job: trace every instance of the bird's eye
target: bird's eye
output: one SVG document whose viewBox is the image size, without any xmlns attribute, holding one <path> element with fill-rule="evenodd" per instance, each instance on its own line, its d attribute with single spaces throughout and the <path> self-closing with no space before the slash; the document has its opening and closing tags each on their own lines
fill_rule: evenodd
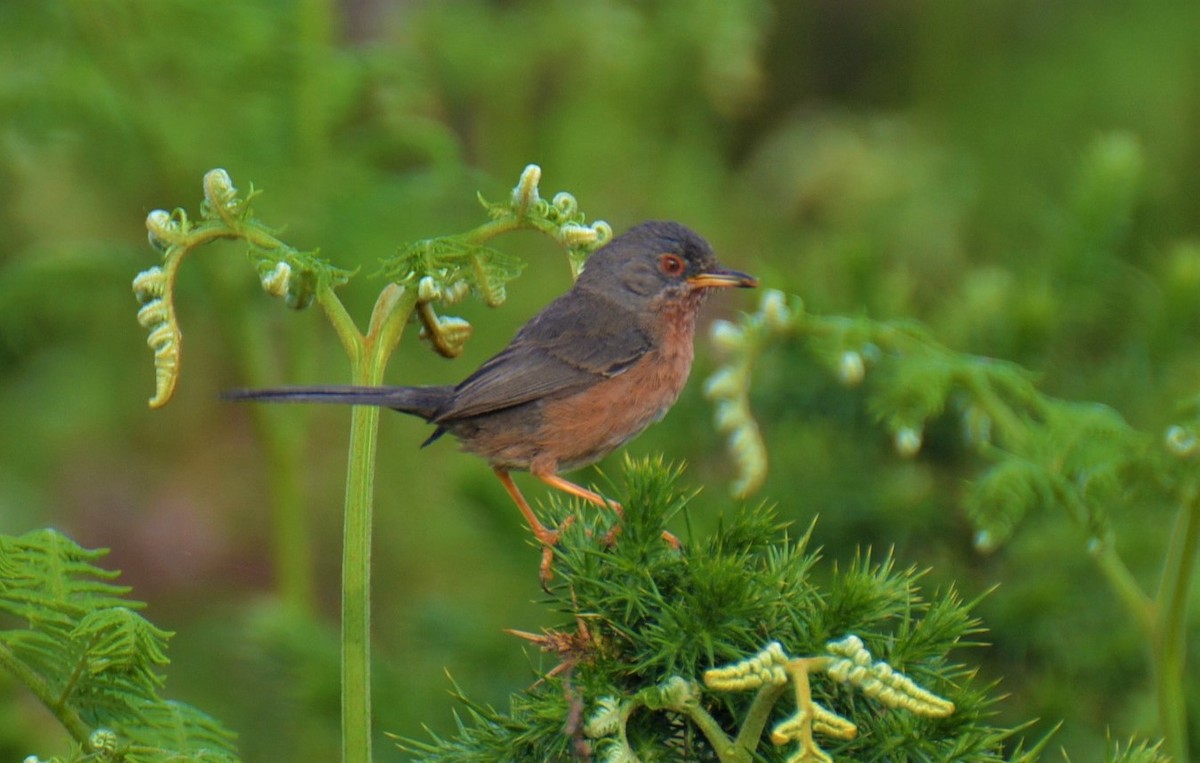
<svg viewBox="0 0 1200 763">
<path fill-rule="evenodd" d="M 678 255 L 671 253 L 663 253 L 659 259 L 659 268 L 665 275 L 674 277 L 682 275 L 686 267 L 683 258 Z"/>
</svg>

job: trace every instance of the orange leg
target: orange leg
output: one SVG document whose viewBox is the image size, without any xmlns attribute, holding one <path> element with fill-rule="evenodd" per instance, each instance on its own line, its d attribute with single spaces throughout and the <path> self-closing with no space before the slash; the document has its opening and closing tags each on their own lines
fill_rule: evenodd
<svg viewBox="0 0 1200 763">
<path fill-rule="evenodd" d="M 518 489 L 507 471 L 495 468 L 494 471 L 526 520 L 537 539 L 544 544 L 551 545 L 557 541 L 557 531 L 548 530 L 538 519 L 525 499 Z"/>
<path fill-rule="evenodd" d="M 577 497 L 603 508 L 612 508 L 619 516 L 623 516 L 623 508 L 619 503 L 607 499 L 595 492 L 567 480 L 555 474 L 538 474 L 533 475 L 548 485 L 552 487 Z"/>
<path fill-rule="evenodd" d="M 567 480 L 553 473 L 533 474 L 548 485 L 589 502 L 603 508 L 607 507 L 613 509 L 619 517 L 623 517 L 623 507 L 618 503 L 605 498 L 597 493 Z M 671 533 L 664 530 L 661 537 L 674 549 L 678 550 L 681 546 L 680 541 Z M 619 524 L 605 537 L 605 542 L 609 544 L 613 543 L 620 530 Z"/>
<path fill-rule="evenodd" d="M 553 547 L 559 539 L 561 528 L 551 530 L 545 527 L 538 519 L 525 499 L 518 489 L 507 471 L 500 469 L 493 470 L 526 520 L 537 540 L 543 545 L 541 561 L 539 567 L 539 578 L 543 588 L 548 590 L 548 585 L 553 576 L 552 568 L 553 552 Z M 564 524 L 564 528 L 574 521 L 574 517 L 568 517 Z"/>
</svg>

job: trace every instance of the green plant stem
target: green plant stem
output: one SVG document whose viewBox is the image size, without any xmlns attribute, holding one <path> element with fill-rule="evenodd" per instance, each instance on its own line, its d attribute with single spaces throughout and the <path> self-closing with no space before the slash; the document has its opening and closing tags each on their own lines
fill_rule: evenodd
<svg viewBox="0 0 1200 763">
<path fill-rule="evenodd" d="M 519 230 L 536 230 L 547 235 L 554 237 L 555 226 L 548 222 L 524 216 L 519 216 L 515 214 L 507 214 L 476 227 L 462 236 L 463 241 L 473 244 L 481 244 L 504 233 Z"/>
<path fill-rule="evenodd" d="M 753 700 L 735 740 L 735 744 L 740 750 L 752 751 L 757 748 L 765 728 L 770 719 L 771 711 L 781 696 L 788 689 L 788 684 L 780 685 L 766 685 L 760 689 Z"/>
<path fill-rule="evenodd" d="M 1200 545 L 1200 506 L 1197 502 L 1197 489 L 1193 481 L 1182 489 L 1182 499 L 1168 546 L 1163 575 L 1156 602 L 1157 606 L 1156 628 L 1152 634 L 1152 652 L 1160 723 L 1167 755 L 1174 761 L 1188 761 L 1187 711 L 1184 688 L 1187 606 L 1196 565 L 1197 550 Z"/>
<path fill-rule="evenodd" d="M 1145 593 L 1116 551 L 1111 541 L 1105 540 L 1091 553 L 1094 560 L 1116 595 L 1148 637 L 1154 634 L 1156 618 L 1156 605 Z"/>
<path fill-rule="evenodd" d="M 968 389 L 974 402 L 996 425 L 997 430 L 1006 438 L 1018 447 L 1027 444 L 1030 428 L 1014 410 L 1011 404 L 1003 400 L 994 392 L 985 379 L 985 371 L 978 367 L 963 380 L 964 386 Z"/>
<path fill-rule="evenodd" d="M 364 354 L 364 339 L 358 330 L 354 322 L 333 290 L 327 285 L 322 284 L 318 289 L 316 300 L 322 308 L 340 340 L 353 368 L 357 369 Z"/>
<path fill-rule="evenodd" d="M 342 738 L 344 763 L 369 763 L 371 756 L 370 607 L 371 543 L 375 468 L 378 436 L 379 408 L 372 406 L 353 406 L 352 411 L 345 502 L 342 577 Z M 366 336 L 360 336 L 331 289 L 322 289 L 317 296 L 347 347 L 353 363 L 352 382 L 357 385 L 377 386 L 381 384 L 388 358 L 401 337 L 406 322 L 417 301 L 401 287 L 393 284 L 385 288 L 377 301 Z"/>
<path fill-rule="evenodd" d="M 368 763 L 371 759 L 370 603 L 370 577 L 374 471 L 377 441 L 378 407 L 355 406 L 352 410 L 345 503 L 342 576 L 342 738 L 344 763 Z M 373 374 L 354 373 L 354 384 L 379 383 Z"/>
<path fill-rule="evenodd" d="M 12 674 L 42 702 L 51 712 L 77 743 L 85 744 L 91 731 L 76 711 L 57 694 L 44 678 L 15 656 L 4 644 L 0 644 L 0 666 Z"/>
<path fill-rule="evenodd" d="M 681 701 L 663 701 L 662 690 L 663 683 L 642 692 L 624 708 L 620 725 L 621 741 L 627 748 L 629 744 L 626 731 L 629 718 L 638 707 L 646 707 L 653 710 L 668 710 L 688 716 L 709 742 L 721 763 L 751 763 L 752 751 L 757 743 L 757 736 L 748 747 L 739 742 L 732 740 L 712 715 L 705 710 L 690 692 L 686 698 Z M 756 700 L 756 705 L 761 696 L 761 691 Z"/>
<path fill-rule="evenodd" d="M 741 743 L 731 740 L 714 718 L 698 704 L 694 703 L 679 709 L 679 712 L 685 713 L 703 734 L 712 746 L 721 763 L 752 763 L 752 751 L 757 744 L 757 740 L 748 748 Z"/>
</svg>

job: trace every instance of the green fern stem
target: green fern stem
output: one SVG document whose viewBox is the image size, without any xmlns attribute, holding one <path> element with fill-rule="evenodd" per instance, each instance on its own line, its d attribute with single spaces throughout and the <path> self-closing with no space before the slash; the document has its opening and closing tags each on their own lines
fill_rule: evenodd
<svg viewBox="0 0 1200 763">
<path fill-rule="evenodd" d="M 713 716 L 702 707 L 697 704 L 680 710 L 689 717 L 709 742 L 721 763 L 751 763 L 753 746 L 747 747 L 742 743 L 730 739 Z"/>
<path fill-rule="evenodd" d="M 371 756 L 370 607 L 370 578 L 374 472 L 378 430 L 379 408 L 357 405 L 352 412 L 345 504 L 342 575 L 342 760 L 346 763 L 369 763 Z M 365 375 L 354 373 L 355 384 L 378 384 L 378 378 L 368 371 Z"/>
<path fill-rule="evenodd" d="M 1110 540 L 1105 540 L 1091 550 L 1091 556 L 1113 591 L 1146 635 L 1152 635 L 1156 627 L 1156 607 L 1117 552 L 1114 543 Z"/>
<path fill-rule="evenodd" d="M 1185 672 L 1187 607 L 1196 565 L 1197 552 L 1200 548 L 1200 504 L 1197 500 L 1197 484 L 1190 480 L 1181 492 L 1182 499 L 1168 547 L 1161 584 L 1158 592 L 1155 623 L 1151 644 L 1160 722 L 1167 754 L 1174 761 L 1188 761 L 1187 705 L 1184 688 Z"/>
<path fill-rule="evenodd" d="M 527 230 L 536 231 L 548 236 L 553 239 L 557 239 L 558 224 L 540 216 L 533 216 L 512 210 L 507 210 L 503 214 L 470 230 L 458 237 L 463 243 L 473 245 L 483 245 L 488 241 L 503 234 L 520 230 Z"/>
<path fill-rule="evenodd" d="M 766 685 L 759 690 L 752 703 L 733 743 L 733 749 L 742 755 L 746 761 L 752 760 L 752 751 L 757 749 L 765 729 L 770 720 L 772 711 L 776 703 L 787 689 L 787 684 L 781 685 Z M 740 759 L 728 755 L 728 760 L 735 761 Z"/>
<path fill-rule="evenodd" d="M 463 236 L 463 241 L 474 244 L 482 244 L 491 239 L 504 233 L 524 229 L 536 230 L 552 236 L 557 226 L 545 220 L 510 213 L 483 224 L 471 230 Z"/>
<path fill-rule="evenodd" d="M 355 406 L 352 410 L 345 499 L 342 578 L 342 760 L 346 763 L 369 763 L 371 758 L 370 603 L 371 543 L 375 468 L 378 437 L 379 407 Z M 388 359 L 401 338 L 405 326 L 416 305 L 416 295 L 393 283 L 385 288 L 376 302 L 367 334 L 361 335 L 330 287 L 320 288 L 317 298 L 342 342 L 352 363 L 352 380 L 355 385 L 376 386 L 381 385 Z"/>
<path fill-rule="evenodd" d="M 4 644 L 0 642 L 0 667 L 8 671 L 38 698 L 51 712 L 77 743 L 85 744 L 91 731 L 75 709 L 64 698 L 60 693 L 56 692 L 44 678 L 13 654 Z"/>
<path fill-rule="evenodd" d="M 1028 443 L 1030 427 L 1028 421 L 1015 408 L 1012 403 L 1005 400 L 998 394 L 985 376 L 986 372 L 984 366 L 976 365 L 962 379 L 963 386 L 970 392 L 973 402 L 994 422 L 997 432 L 1016 447 L 1022 447 Z M 1034 397 L 1029 400 L 1030 414 L 1044 415 L 1040 398 Z M 1028 398 L 1028 392 L 1023 390 L 1009 390 L 1015 399 Z"/>
<path fill-rule="evenodd" d="M 74 668 L 54 702 L 55 706 L 67 708 L 80 680 L 87 672 L 88 660 L 87 656 L 93 644 L 89 642 L 86 647 L 82 649 Z"/>
</svg>

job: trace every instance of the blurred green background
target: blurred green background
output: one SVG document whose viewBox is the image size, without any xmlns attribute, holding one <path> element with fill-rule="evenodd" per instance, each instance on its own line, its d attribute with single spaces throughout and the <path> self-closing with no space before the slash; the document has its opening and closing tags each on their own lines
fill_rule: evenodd
<svg viewBox="0 0 1200 763">
<path fill-rule="evenodd" d="M 347 382 L 348 366 L 319 310 L 293 313 L 265 297 L 238 247 L 210 246 L 183 267 L 178 300 L 186 347 L 180 391 L 163 411 L 148 410 L 154 374 L 129 281 L 159 258 L 145 243 L 144 215 L 156 207 L 198 210 L 203 172 L 224 166 L 239 187 L 266 189 L 255 208 L 292 243 L 361 273 L 341 294 L 362 322 L 382 282 L 365 278 L 401 242 L 468 228 L 483 220 L 474 193 L 501 199 L 528 162 L 543 166 L 542 195 L 571 190 L 587 213 L 622 230 L 647 218 L 680 219 L 708 236 L 725 262 L 803 299 L 812 311 L 919 319 L 952 348 L 1014 360 L 1038 372 L 1051 395 L 1115 406 L 1138 428 L 1161 433 L 1200 377 L 1200 2 L 1100 0 L 911 3 L 900 0 L 409 1 L 82 0 L 0 3 L 0 533 L 55 525 L 86 546 L 105 546 L 155 623 L 175 631 L 167 691 L 235 727 L 247 760 L 320 759 L 337 755 L 338 694 L 336 624 L 347 410 L 287 410 L 305 526 L 311 535 L 313 596 L 284 604 L 277 590 L 272 474 L 248 411 L 218 402 L 217 391 L 249 383 Z M 1009 546 L 979 556 L 957 498 L 980 465 L 965 454 L 951 419 L 933 426 L 917 459 L 901 461 L 854 391 L 843 388 L 800 347 L 785 347 L 763 361 L 755 401 L 773 462 L 763 496 L 801 527 L 820 514 L 816 537 L 829 560 L 847 560 L 856 546 L 895 547 L 901 565 L 931 566 L 930 588 L 956 580 L 968 599 L 1000 583 L 980 607 L 991 647 L 962 654 L 1011 695 L 1000 710 L 1006 721 L 1066 722 L 1056 738 L 1078 760 L 1098 760 L 1105 736 L 1154 731 L 1143 643 L 1086 558 L 1082 533 L 1060 514 L 1029 517 Z M 428 427 L 403 416 L 383 418 L 375 544 L 376 726 L 408 737 L 453 730 L 448 671 L 470 697 L 499 705 L 551 663 L 500 629 L 538 630 L 555 619 L 538 608 L 537 553 L 511 504 L 484 464 L 443 443 L 418 451 Z M 454 382 L 500 347 L 520 323 L 570 283 L 565 259 L 547 240 L 521 233 L 494 242 L 530 263 L 502 310 L 463 305 L 477 332 L 462 360 L 443 361 L 410 334 L 390 367 L 392 383 Z M 693 382 L 671 414 L 627 449 L 689 462 L 685 481 L 703 489 L 689 515 L 699 532 L 732 506 L 726 490 L 733 475 L 698 381 L 715 363 L 702 340 Z M 63 751 L 65 737 L 25 691 L 0 675 L 0 759 Z M 1172 507 L 1130 505 L 1117 522 L 1123 556 L 1151 588 Z M 713 302 L 708 318 L 752 307 L 755 296 L 738 292 Z M 381 738 L 378 759 L 401 758 Z"/>
</svg>

